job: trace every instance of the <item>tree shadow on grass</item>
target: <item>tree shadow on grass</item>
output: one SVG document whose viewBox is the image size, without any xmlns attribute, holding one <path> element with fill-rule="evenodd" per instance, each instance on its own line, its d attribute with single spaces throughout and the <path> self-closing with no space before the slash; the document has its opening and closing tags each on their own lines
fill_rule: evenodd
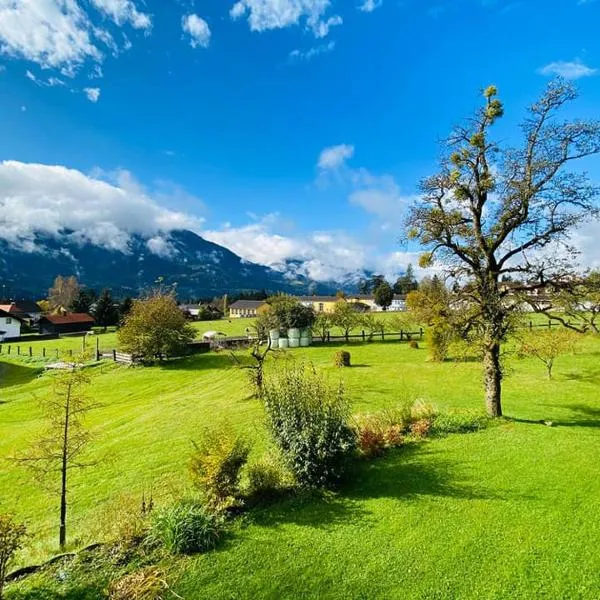
<svg viewBox="0 0 600 600">
<path fill-rule="evenodd" d="M 163 370 L 188 370 L 193 371 L 197 370 L 224 369 L 235 367 L 236 363 L 229 353 L 205 353 L 167 361 L 157 365 Z"/>
<path fill-rule="evenodd" d="M 539 420 L 525 419 L 513 417 L 506 417 L 506 420 L 514 422 L 539 425 L 548 425 L 562 427 L 577 427 L 600 428 L 600 409 L 583 404 L 565 404 L 558 407 L 568 409 L 574 413 L 572 419 L 557 419 Z"/>
<path fill-rule="evenodd" d="M 43 368 L 37 366 L 33 367 L 14 363 L 5 363 L 0 365 L 0 404 L 5 403 L 6 399 L 1 392 L 12 387 L 23 385 L 31 381 L 39 376 L 43 372 Z"/>
<path fill-rule="evenodd" d="M 597 384 L 600 384 L 600 369 L 587 369 L 583 370 L 565 373 L 563 376 L 566 380 L 570 381 L 579 382 L 585 382 Z"/>
<path fill-rule="evenodd" d="M 514 495 L 490 490 L 477 483 L 460 480 L 454 475 L 456 463 L 436 457 L 437 453 L 420 445 L 404 447 L 392 452 L 386 457 L 374 460 L 357 462 L 351 469 L 345 481 L 335 493 L 311 494 L 295 497 L 264 509 L 258 510 L 251 515 L 252 522 L 260 526 L 271 527 L 289 523 L 316 528 L 328 529 L 340 524 L 367 522 L 373 517 L 364 504 L 366 500 L 384 498 L 410 502 L 426 496 L 452 497 L 467 500 L 514 500 Z"/>
</svg>

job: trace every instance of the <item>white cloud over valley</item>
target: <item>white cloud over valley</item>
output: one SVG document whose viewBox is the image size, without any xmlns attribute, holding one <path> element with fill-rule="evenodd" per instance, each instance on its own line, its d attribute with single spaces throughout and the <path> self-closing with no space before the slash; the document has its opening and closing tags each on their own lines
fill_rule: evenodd
<svg viewBox="0 0 600 600">
<path fill-rule="evenodd" d="M 0 165 L 0 237 L 16 247 L 33 250 L 36 232 L 57 236 L 65 229 L 76 231 L 75 239 L 115 250 L 126 251 L 131 234 L 138 233 L 149 237 L 176 229 L 189 229 L 200 233 L 203 219 L 164 208 L 125 171 L 117 173 L 116 181 L 109 181 L 104 177 L 87 175 L 77 170 L 63 167 L 4 160 Z"/>
</svg>

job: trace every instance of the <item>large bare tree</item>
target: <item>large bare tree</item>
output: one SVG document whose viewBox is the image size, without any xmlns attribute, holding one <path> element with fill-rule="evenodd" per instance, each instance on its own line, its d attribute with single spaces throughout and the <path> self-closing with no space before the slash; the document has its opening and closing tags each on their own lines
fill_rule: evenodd
<svg viewBox="0 0 600 600">
<path fill-rule="evenodd" d="M 569 169 L 576 160 L 600 153 L 600 121 L 562 120 L 559 112 L 578 96 L 574 87 L 561 79 L 550 83 L 540 99 L 531 106 L 521 128 L 523 140 L 518 148 L 505 147 L 493 139 L 490 129 L 505 113 L 494 86 L 485 89 L 485 103 L 463 126 L 457 127 L 449 139 L 439 172 L 423 181 L 421 197 L 412 208 L 408 218 L 409 237 L 418 240 L 427 250 L 421 261 L 422 265 L 441 264 L 457 282 L 456 288 L 469 306 L 469 326 L 476 331 L 482 344 L 487 412 L 492 416 L 502 416 L 501 389 L 502 376 L 501 345 L 510 331 L 512 315 L 520 305 L 506 297 L 515 289 L 500 285 L 503 277 L 514 278 L 519 291 L 539 289 L 572 276 L 570 261 L 559 256 L 573 256 L 568 236 L 586 220 L 597 216 L 598 189 L 591 184 L 586 174 Z"/>
</svg>

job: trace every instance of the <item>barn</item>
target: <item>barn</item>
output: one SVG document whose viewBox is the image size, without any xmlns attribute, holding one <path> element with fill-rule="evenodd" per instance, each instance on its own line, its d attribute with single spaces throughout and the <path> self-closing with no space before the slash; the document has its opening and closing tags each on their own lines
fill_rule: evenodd
<svg viewBox="0 0 600 600">
<path fill-rule="evenodd" d="M 89 331 L 93 326 L 95 322 L 93 317 L 85 313 L 73 313 L 64 315 L 46 315 L 41 318 L 39 322 L 40 334 L 65 334 Z"/>
</svg>

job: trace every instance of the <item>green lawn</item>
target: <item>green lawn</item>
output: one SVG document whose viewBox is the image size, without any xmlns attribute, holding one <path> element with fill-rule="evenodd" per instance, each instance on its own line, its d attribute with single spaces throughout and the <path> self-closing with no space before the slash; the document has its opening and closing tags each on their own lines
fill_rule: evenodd
<svg viewBox="0 0 600 600">
<path fill-rule="evenodd" d="M 558 359 L 553 382 L 546 380 L 542 363 L 511 358 L 505 386 L 505 412 L 510 418 L 480 433 L 433 439 L 418 446 L 395 451 L 385 459 L 360 465 L 351 481 L 327 500 L 290 500 L 253 513 L 236 526 L 234 535 L 218 551 L 179 562 L 175 591 L 186 598 L 599 598 L 600 585 L 600 519 L 600 478 L 597 471 L 600 454 L 600 340 L 587 338 L 579 354 Z M 124 491 L 140 494 L 151 489 L 159 502 L 186 490 L 190 441 L 204 428 L 226 420 L 255 441 L 254 457 L 266 447 L 260 403 L 248 397 L 243 376 L 226 354 L 206 354 L 161 366 L 131 369 L 104 362 L 93 368 L 93 396 L 103 404 L 88 421 L 96 436 L 92 455 L 104 459 L 100 467 L 73 474 L 70 537 L 78 545 L 97 538 L 95 523 L 104 503 Z M 429 364 L 425 349 L 413 350 L 403 343 L 350 344 L 354 368 L 338 371 L 330 365 L 335 346 L 291 351 L 292 357 L 306 356 L 345 382 L 355 411 L 368 411 L 392 405 L 407 397 L 422 397 L 444 408 L 482 409 L 480 365 L 473 363 Z M 14 358 L 0 366 L 0 457 L 4 458 L 27 445 L 42 424 L 36 399 L 47 391 L 50 376 L 41 372 L 37 362 Z M 37 538 L 23 560 L 32 562 L 55 551 L 57 505 L 27 473 L 5 461 L 0 476 L 0 510 L 9 510 L 26 520 Z M 540 419 L 554 421 L 552 428 L 538 423 Z"/>
</svg>

